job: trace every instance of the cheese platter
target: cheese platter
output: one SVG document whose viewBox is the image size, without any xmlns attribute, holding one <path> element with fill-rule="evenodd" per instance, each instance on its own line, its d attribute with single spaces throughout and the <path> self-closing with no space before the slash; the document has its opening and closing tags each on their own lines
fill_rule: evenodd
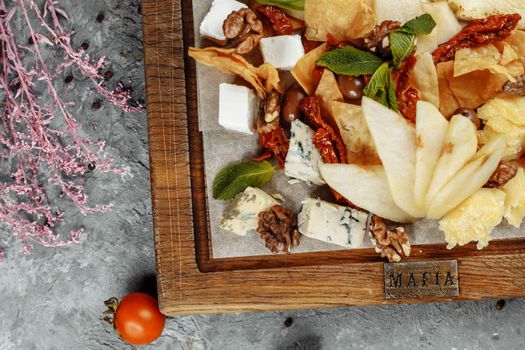
<svg viewBox="0 0 525 350">
<path fill-rule="evenodd" d="M 303 8 L 292 10 L 272 4 L 223 0 L 197 2 L 174 0 L 160 2 L 151 0 L 143 3 L 151 167 L 159 297 L 162 310 L 169 315 L 430 301 L 461 300 L 523 296 L 525 257 L 525 232 L 521 228 L 520 194 L 523 172 L 516 144 L 520 118 L 511 115 L 502 121 L 497 108 L 513 111 L 520 96 L 503 96 L 518 84 L 524 72 L 520 70 L 519 7 L 515 14 L 501 13 L 487 19 L 458 19 L 450 4 L 419 2 L 420 13 L 400 13 L 379 40 L 369 33 L 380 33 L 383 22 L 375 22 L 386 5 L 381 1 L 304 1 Z M 462 46 L 451 61 L 441 45 L 469 30 L 475 21 L 503 21 L 509 32 L 479 49 Z M 435 292 L 429 290 L 399 298 L 385 297 L 412 288 L 411 279 L 423 286 L 427 270 L 447 277 Z M 506 182 L 488 185 L 506 162 L 516 171 Z M 383 44 L 393 45 L 408 38 L 410 53 L 399 56 L 395 47 L 385 54 Z M 234 36 L 236 29 L 225 23 L 249 22 L 247 37 Z M 418 276 L 386 274 L 418 263 Z M 471 82 L 486 77 L 490 91 L 476 93 Z M 287 26 L 282 36 L 271 22 L 277 13 Z M 417 99 L 412 102 L 400 91 L 416 91 Z M 471 68 L 484 64 L 490 54 L 494 64 L 488 68 Z M 402 266 L 387 270 L 387 265 L 403 260 Z M 517 124 L 513 134 L 501 129 Z M 372 65 L 354 63 L 364 57 Z M 458 32 L 450 33 L 450 22 L 455 24 Z M 360 11 L 347 11 L 346 6 L 354 6 Z M 437 264 L 452 259 L 455 264 Z"/>
</svg>

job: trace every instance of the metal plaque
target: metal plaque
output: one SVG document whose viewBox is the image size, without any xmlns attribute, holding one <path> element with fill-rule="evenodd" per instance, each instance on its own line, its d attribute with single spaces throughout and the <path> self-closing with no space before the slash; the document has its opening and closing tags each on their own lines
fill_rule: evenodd
<svg viewBox="0 0 525 350">
<path fill-rule="evenodd" d="M 444 260 L 440 261 L 416 262 L 392 263 L 385 263 L 384 268 L 385 298 L 390 299 L 419 298 L 450 297 L 454 297 L 459 296 L 459 278 L 457 264 L 457 260 Z"/>
</svg>

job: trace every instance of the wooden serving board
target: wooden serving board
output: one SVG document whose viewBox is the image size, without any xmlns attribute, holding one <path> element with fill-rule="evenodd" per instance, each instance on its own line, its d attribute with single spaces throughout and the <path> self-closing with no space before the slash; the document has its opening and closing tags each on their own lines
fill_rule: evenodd
<svg viewBox="0 0 525 350">
<path fill-rule="evenodd" d="M 386 300 L 385 296 L 384 261 L 372 250 L 347 251 L 295 254 L 284 256 L 220 259 L 213 259 L 210 252 L 209 227 L 206 203 L 202 140 L 198 127 L 195 75 L 195 66 L 185 53 L 193 43 L 193 20 L 191 0 L 144 0 L 142 4 L 148 108 L 148 118 L 154 229 L 159 299 L 161 310 L 167 315 L 180 315 L 248 311 L 316 308 L 381 304 L 525 297 L 525 240 L 492 241 L 488 248 L 480 252 L 472 245 L 449 251 L 442 245 L 413 247 L 414 255 L 406 261 L 424 261 L 457 260 L 459 275 L 459 297 L 429 297 Z"/>
</svg>

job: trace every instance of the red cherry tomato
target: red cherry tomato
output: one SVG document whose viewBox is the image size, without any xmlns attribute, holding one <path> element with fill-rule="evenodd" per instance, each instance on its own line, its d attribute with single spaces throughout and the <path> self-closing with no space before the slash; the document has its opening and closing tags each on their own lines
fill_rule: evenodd
<svg viewBox="0 0 525 350">
<path fill-rule="evenodd" d="M 149 295 L 142 293 L 132 293 L 123 298 L 119 304 L 115 315 L 114 324 L 117 331 L 122 338 L 128 343 L 136 345 L 142 345 L 151 343 L 159 337 L 164 329 L 165 321 L 165 316 L 160 313 L 157 300 Z"/>
</svg>

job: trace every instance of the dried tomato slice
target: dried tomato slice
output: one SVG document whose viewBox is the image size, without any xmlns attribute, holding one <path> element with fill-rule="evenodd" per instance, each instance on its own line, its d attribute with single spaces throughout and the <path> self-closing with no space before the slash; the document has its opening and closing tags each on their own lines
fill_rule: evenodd
<svg viewBox="0 0 525 350">
<path fill-rule="evenodd" d="M 321 117 L 321 105 L 319 99 L 315 97 L 306 97 L 301 101 L 300 108 L 304 115 L 306 123 L 312 127 L 317 132 L 314 136 L 314 143 L 320 151 L 324 161 L 328 163 L 347 163 L 346 152 L 346 148 L 340 137 L 328 123 Z"/>
<path fill-rule="evenodd" d="M 339 158 L 335 151 L 334 143 L 330 134 L 327 130 L 323 128 L 319 128 L 315 133 L 313 138 L 313 142 L 315 146 L 319 149 L 322 158 L 325 163 L 339 163 Z"/>
<path fill-rule="evenodd" d="M 416 108 L 419 97 L 419 91 L 411 86 L 410 85 L 410 74 L 414 68 L 417 60 L 414 54 L 411 54 L 404 62 L 395 76 L 396 82 L 396 95 L 398 102 L 398 108 L 401 114 L 407 119 L 414 123 L 416 120 Z"/>
<path fill-rule="evenodd" d="M 279 126 L 276 129 L 269 132 L 259 132 L 259 141 L 260 145 L 270 151 L 275 155 L 278 160 L 280 167 L 284 169 L 285 161 L 289 147 L 289 140 L 283 128 Z"/>
<path fill-rule="evenodd" d="M 262 6 L 257 8 L 257 11 L 266 17 L 273 26 L 274 30 L 281 35 L 287 35 L 293 33 L 294 29 L 292 24 L 290 20 L 284 12 L 280 9 L 274 6 Z"/>
<path fill-rule="evenodd" d="M 302 42 L 305 52 L 306 53 L 307 53 L 315 49 L 321 45 L 322 45 L 322 42 L 315 41 L 311 41 L 306 38 L 303 33 L 303 35 L 301 37 Z"/>
<path fill-rule="evenodd" d="M 460 32 L 447 42 L 439 46 L 433 53 L 434 64 L 453 60 L 457 51 L 462 48 L 477 47 L 486 45 L 496 41 L 500 41 L 509 37 L 520 21 L 522 17 L 518 14 L 509 14 L 505 15 L 493 15 L 486 18 L 473 21 L 463 28 Z"/>
</svg>

